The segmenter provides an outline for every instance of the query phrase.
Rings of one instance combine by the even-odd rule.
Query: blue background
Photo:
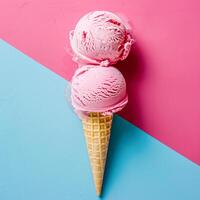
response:
[[[74,199],[85,200],[97,199],[90,169],[81,123],[66,100],[64,93],[68,83],[63,79],[18,51],[4,42],[0,40],[0,200],[53,200],[57,199],[62,200],[70,200]],[[144,200],[200,200],[200,167],[185,158],[171,149],[162,144],[144,132],[118,116],[115,116],[113,124],[105,175],[102,199],[113,200],[127,200],[131,199]]]

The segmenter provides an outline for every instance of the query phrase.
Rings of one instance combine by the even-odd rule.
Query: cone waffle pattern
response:
[[[111,129],[112,121],[112,115],[103,116],[101,113],[90,113],[88,118],[84,119],[83,120],[83,127],[87,145],[88,152],[90,160],[93,176],[97,195],[100,195],[103,181],[103,178],[106,160],[108,147],[109,143]]]

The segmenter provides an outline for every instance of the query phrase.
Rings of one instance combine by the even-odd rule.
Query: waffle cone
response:
[[[88,117],[82,120],[85,138],[86,140],[87,148],[91,166],[94,181],[96,189],[96,193],[99,197],[100,196],[102,187],[104,172],[107,154],[109,143],[113,115],[103,115],[100,113],[89,113]]]

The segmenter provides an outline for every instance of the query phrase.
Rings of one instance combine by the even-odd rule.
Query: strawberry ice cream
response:
[[[83,66],[76,71],[72,79],[72,83],[71,96],[72,104],[76,111],[83,114],[91,112],[100,112],[104,114],[111,114],[120,111],[127,104],[128,100],[126,89],[126,83],[124,78],[120,71],[113,67],[112,66],[108,67],[102,67],[94,65],[87,65]]]
[[[124,60],[128,56],[133,40],[130,33],[120,18],[112,13],[105,11],[95,11],[89,13],[80,19],[74,30],[70,32],[70,43],[73,51],[74,59],[79,65],[79,67],[72,78],[71,91],[71,102],[76,112],[82,120],[83,128],[87,146],[93,177],[97,195],[100,197],[102,188],[106,160],[112,125],[113,114],[121,110],[126,106],[128,99],[125,79],[119,70],[112,66],[120,60]]]
[[[74,30],[70,32],[70,42],[74,55],[74,60],[79,63],[88,64],[98,64],[102,66],[107,66],[115,63],[120,60],[124,60],[128,55],[130,51],[131,46],[134,41],[129,31],[120,18],[114,14],[110,12],[106,11],[95,11],[87,14],[80,19],[76,26]]]

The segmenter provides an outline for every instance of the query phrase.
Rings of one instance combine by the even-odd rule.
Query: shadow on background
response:
[[[132,159],[136,153],[139,155],[143,148],[139,147],[141,138],[140,134],[138,134],[138,129],[132,125],[128,122],[117,116],[115,116],[113,122],[112,131],[108,153],[105,172],[104,177],[104,183],[101,197],[103,198],[106,192],[112,184],[115,178],[117,182],[117,177],[120,176],[120,172],[114,175],[114,170],[119,166],[118,160],[118,156],[127,157],[124,161],[126,162],[122,163],[121,170],[125,169],[128,164],[129,159]],[[138,125],[138,126],[142,126],[143,122],[142,115],[142,110],[140,102],[140,87],[143,80],[145,76],[145,67],[146,65],[142,56],[141,50],[137,43],[136,43],[132,49],[127,59],[117,64],[116,67],[121,71],[124,76],[127,83],[127,93],[128,91],[129,102],[125,108],[119,113],[122,117],[131,122]],[[120,155],[122,151],[124,153],[121,155]],[[137,148],[134,147],[137,145]]]
[[[129,165],[129,161],[133,162],[132,158],[133,159],[141,155],[145,151],[144,145],[147,146],[146,141],[144,142],[144,138],[141,133],[140,135],[140,130],[125,120],[118,116],[115,116],[113,120],[112,132],[111,135],[108,153],[107,158],[106,167],[104,176],[104,180],[102,193],[101,198],[104,198],[104,196],[107,196],[107,191],[111,192],[112,190],[112,185],[116,183],[120,180],[120,177],[126,169],[126,165]]]
[[[125,78],[127,85],[127,90],[129,101],[127,105],[119,114],[121,116],[132,123],[138,126],[138,127],[142,127],[144,122],[143,115],[144,117],[143,112],[141,104],[141,90],[143,82],[146,76],[146,64],[145,59],[143,56],[142,50],[138,43],[136,42],[133,46],[129,55],[128,58],[123,61],[118,63],[116,66],[122,73]]]

